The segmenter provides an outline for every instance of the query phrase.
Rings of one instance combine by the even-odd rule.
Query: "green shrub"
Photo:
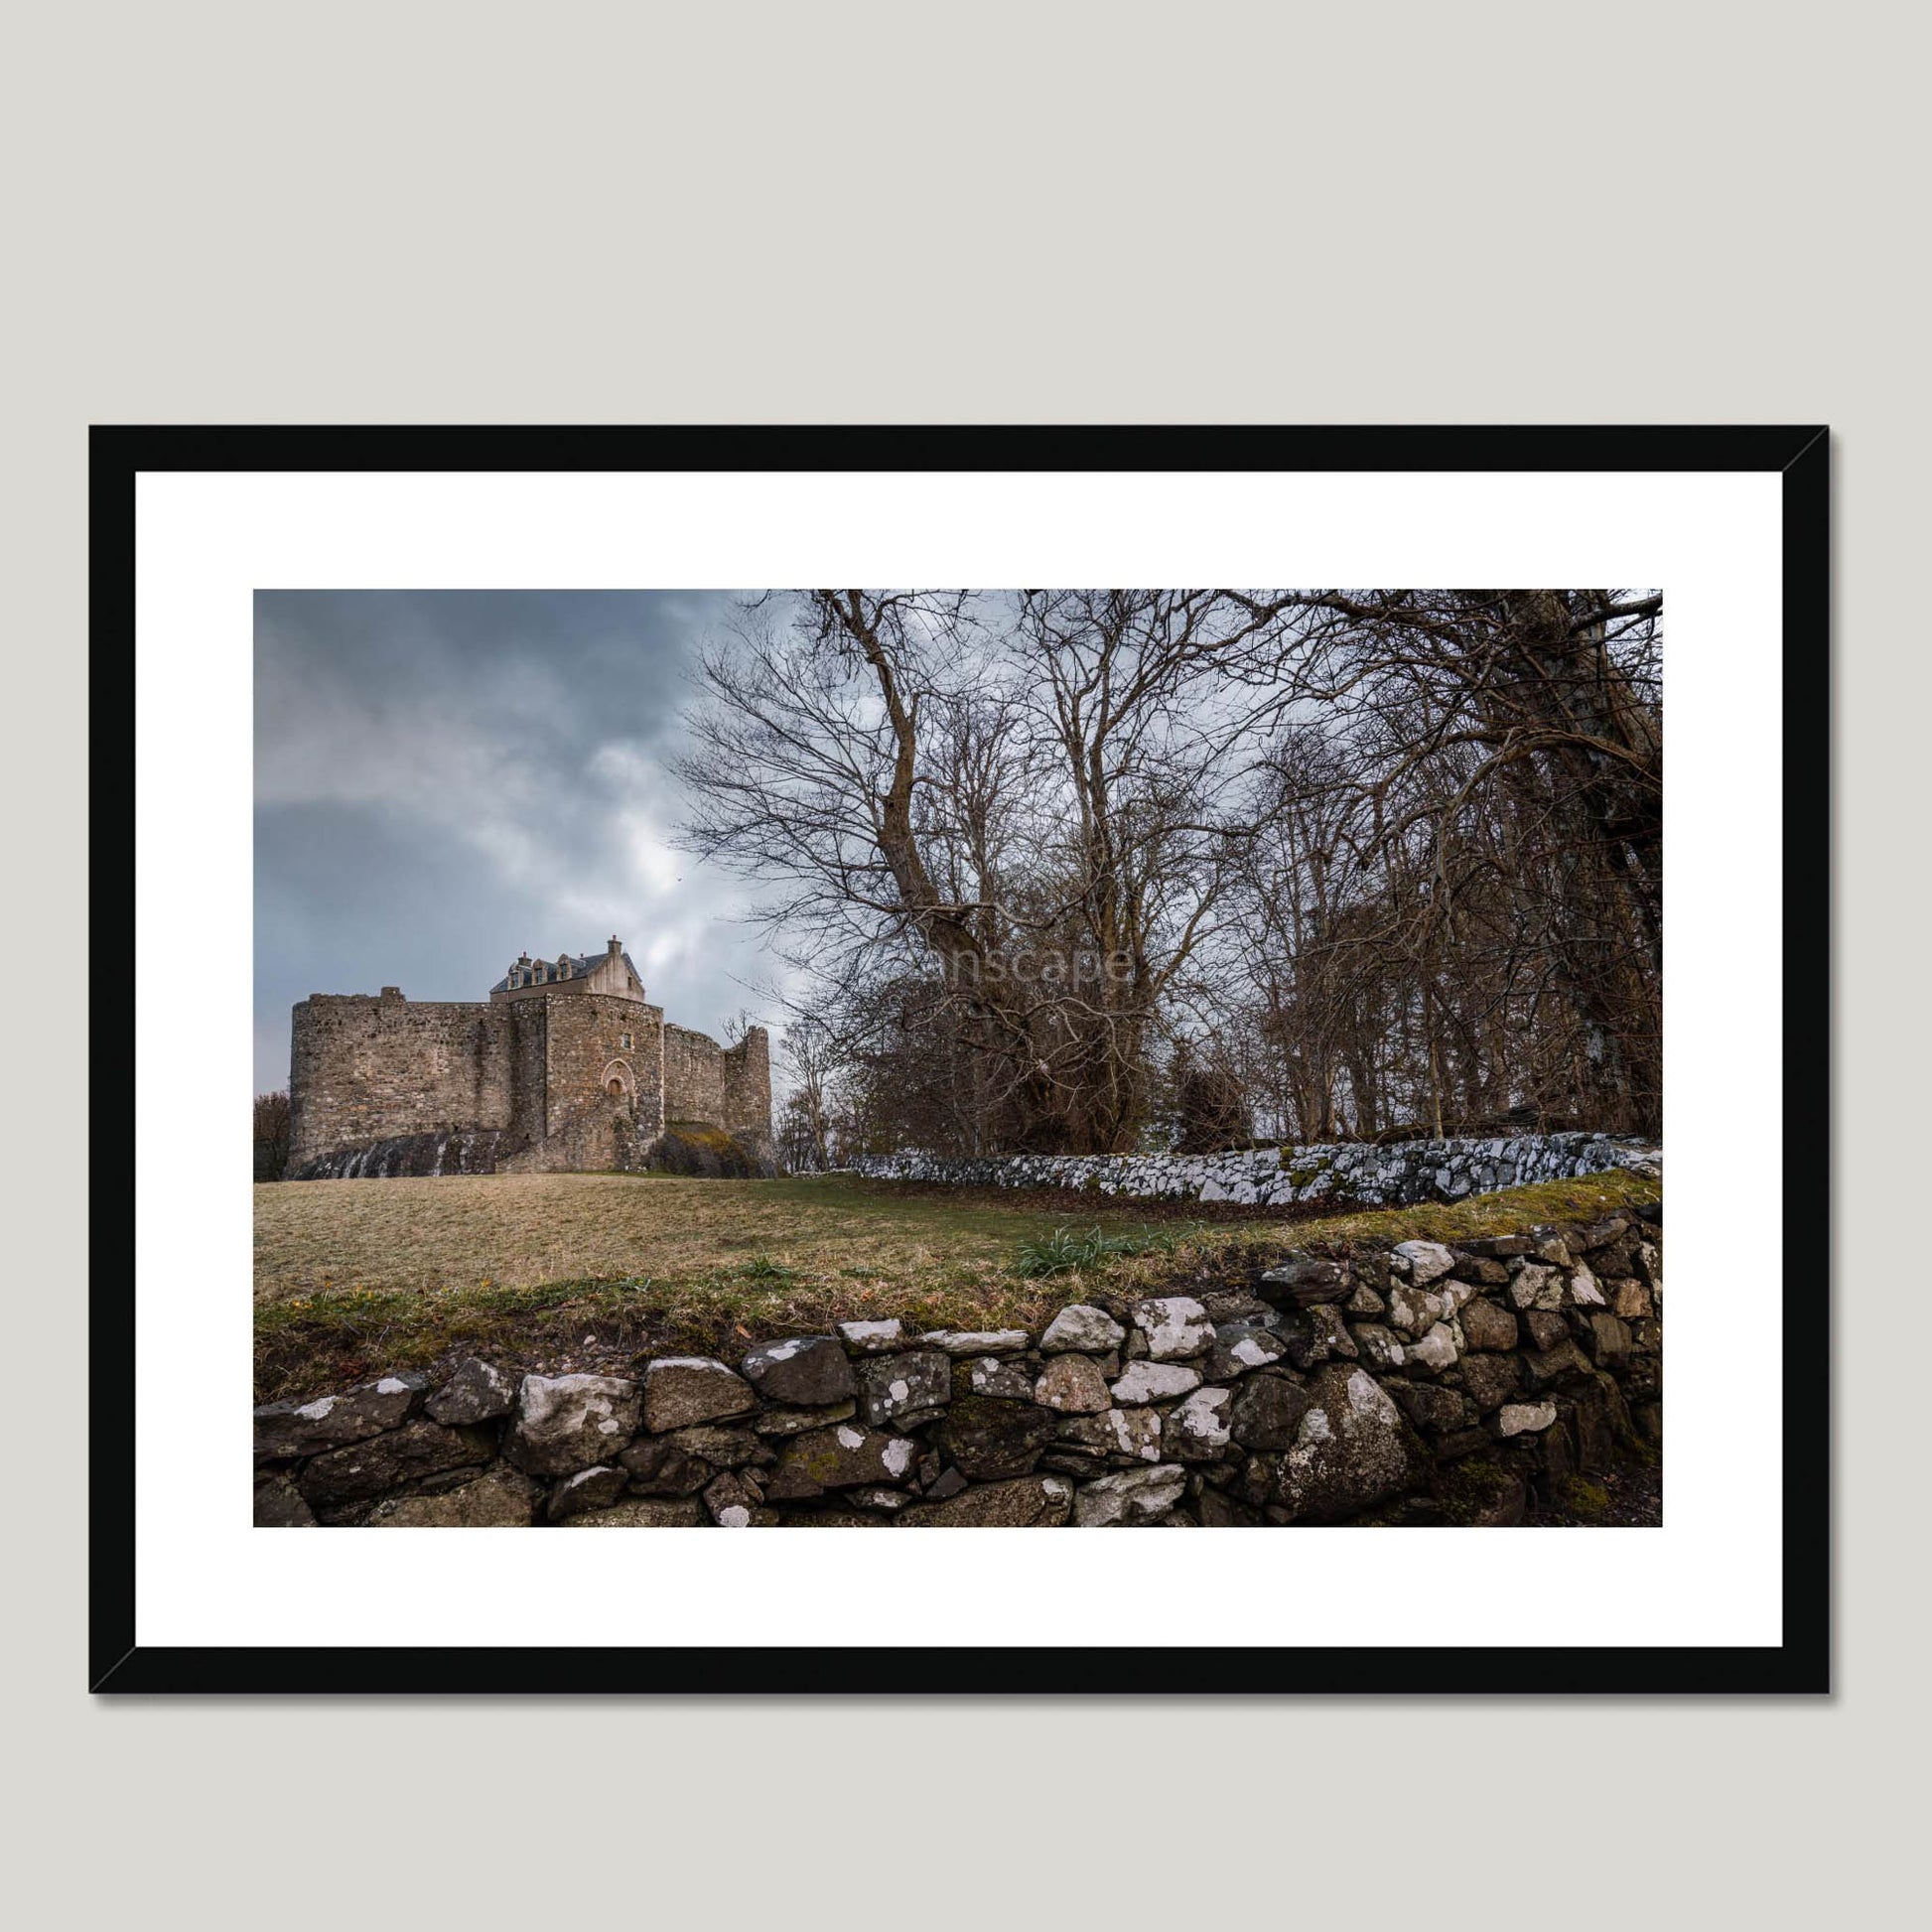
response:
[[[1056,1228],[1048,1237],[1020,1244],[1015,1269],[1025,1279],[1039,1279],[1062,1273],[1096,1266],[1116,1257],[1129,1257],[1152,1253],[1173,1254],[1181,1240],[1198,1229],[1189,1227],[1156,1229],[1147,1226],[1136,1232],[1106,1235],[1097,1227],[1081,1235],[1065,1227]]]
[[[799,1271],[776,1261],[761,1251],[735,1271],[741,1279],[762,1283],[786,1283],[796,1278]]]

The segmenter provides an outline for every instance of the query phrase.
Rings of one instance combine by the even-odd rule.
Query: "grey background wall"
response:
[[[1395,1765],[1541,1765],[1601,1795],[1589,1844],[1480,1781],[1430,1837],[1478,1872],[1487,1832],[1502,1833],[1512,1897],[1558,1900],[1568,1927],[1718,1916],[1789,1924],[1911,1879],[1909,1690],[1922,1680],[1912,1405],[1895,1401],[1894,1226],[1922,1084],[1897,1064],[1924,915],[1889,892],[1919,820],[1926,705],[1917,533],[1926,454],[1915,169],[1923,25],[1891,5],[1693,5],[1177,9],[1167,6],[706,10],[584,6],[559,26],[503,4],[286,11],[185,3],[34,9],[12,29],[18,94],[0,127],[16,195],[2,527],[8,531],[11,705],[33,722],[0,765],[22,941],[73,947],[83,930],[86,421],[870,420],[1705,421],[1828,418],[1838,426],[1842,1157],[1839,1161],[1841,1694],[1834,1707],[1107,1704],[1040,1712],[985,1694],[937,1712],[787,1704],[91,1705],[81,1696],[85,1531],[75,1483],[34,1482],[16,1499],[9,1547],[41,1583],[12,1601],[10,1723],[32,1777],[12,1820],[34,1853],[13,1874],[30,1920],[88,1924],[189,1897],[199,1924],[310,1927],[448,1900],[450,1874],[425,1845],[460,1848],[492,1918],[549,1909],[566,1883],[652,1894],[653,1916],[808,1923],[812,1907],[768,1889],[825,1845],[812,1806],[761,1805],[756,1835],[764,1883],[700,1853],[743,1837],[729,1802],[751,1764],[881,1764],[881,1731],[945,1739],[874,1793],[929,1830],[890,1831],[855,1813],[845,1848],[874,1896],[917,1896],[925,1923],[983,1919],[992,1881],[932,1886],[933,1845],[965,1851],[961,1806],[1070,1737],[1083,1765],[997,1843],[997,1888],[1042,1924],[1130,1887],[1137,1917],[1372,1914],[1376,1882],[1357,1857],[1313,1858],[1181,1828],[1161,1857],[1138,1855],[1109,1766],[1212,1767],[1217,1787],[1269,1789],[1285,1758],[1322,1768],[1297,1792],[1301,1845],[1360,1843]],[[77,1290],[84,1081],[70,1028],[26,1029],[10,1049],[36,1114],[3,1119],[21,1274]],[[479,1837],[481,1766],[571,1765],[567,1868]],[[371,1790],[408,1786],[407,1824],[322,1845],[274,1764],[294,1762],[303,1788],[358,1811]],[[12,1315],[19,1360],[77,1362],[85,1304],[70,1291],[24,1298]],[[46,1373],[17,1387],[22,1438],[74,1448],[72,1378]],[[926,289],[910,328],[828,296],[835,264],[873,291]],[[1446,1923],[1494,1923],[1496,1892],[1476,1882],[1437,1887],[1427,1909]]]

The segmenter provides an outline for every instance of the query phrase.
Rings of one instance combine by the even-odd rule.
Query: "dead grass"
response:
[[[873,1280],[966,1287],[1002,1276],[1013,1249],[1070,1217],[1066,1204],[1016,1206],[994,1195],[901,1194],[889,1185],[840,1176],[760,1181],[595,1174],[556,1174],[285,1183],[256,1188],[256,1302],[357,1289],[432,1295],[487,1287],[514,1289],[563,1280],[647,1278],[664,1285],[716,1280],[759,1256],[794,1271],[801,1285]],[[1126,1229],[1147,1218],[1123,1209],[1077,1207],[1081,1222]]]
[[[909,1327],[1035,1325],[1080,1292],[1140,1293],[1174,1284],[1244,1283],[1282,1249],[1511,1231],[1544,1220],[1594,1218],[1614,1204],[1656,1196],[1656,1184],[1615,1173],[1521,1188],[1464,1202],[1299,1219],[1266,1210],[1192,1225],[1085,1197],[912,1188],[840,1176],[752,1181],[586,1174],[302,1182],[256,1187],[255,1280],[258,1400],[319,1390],[378,1369],[427,1366],[460,1349],[538,1367],[613,1367],[645,1350],[726,1351],[782,1333],[821,1330],[837,1319],[902,1317]],[[1172,1250],[1111,1259],[1082,1274],[1028,1281],[1017,1270],[1018,1248],[1062,1226],[1127,1233],[1159,1218]]]

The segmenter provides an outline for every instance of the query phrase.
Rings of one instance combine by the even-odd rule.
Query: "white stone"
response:
[[[1557,1413],[1554,1404],[1547,1402],[1531,1404],[1505,1404],[1498,1413],[1498,1426],[1502,1436],[1509,1437],[1519,1434],[1538,1432],[1549,1428],[1555,1422]]]
[[[855,1321],[838,1324],[837,1334],[849,1349],[866,1354],[892,1352],[899,1346],[902,1338],[902,1323],[897,1319]]]
[[[1411,1280],[1420,1287],[1449,1274],[1454,1266],[1454,1255],[1442,1244],[1421,1240],[1411,1240],[1396,1244],[1393,1253],[1408,1264]]]
[[[1117,1472],[1080,1487],[1075,1493],[1073,1523],[1080,1527],[1102,1527],[1154,1519],[1169,1510],[1180,1499],[1186,1480],[1185,1468],[1175,1463]]]
[[[1139,1404],[1186,1395],[1201,1385],[1201,1376],[1196,1370],[1177,1364],[1136,1360],[1110,1385],[1115,1404]]]
[[[1562,1278],[1556,1268],[1527,1261],[1512,1278],[1509,1287],[1510,1299],[1518,1310],[1536,1309],[1551,1312],[1560,1307],[1563,1284]]]
[[[1123,1327],[1103,1311],[1090,1305],[1071,1305],[1060,1310],[1044,1331],[1039,1344],[1043,1353],[1082,1352],[1104,1353],[1118,1346],[1124,1338]]]
[[[1230,1440],[1230,1423],[1231,1393],[1226,1388],[1204,1387],[1191,1394],[1171,1412],[1166,1426],[1186,1437],[1190,1442],[1204,1447],[1223,1448]]]
[[[1375,1380],[1363,1370],[1356,1370],[1350,1375],[1346,1388],[1350,1411],[1356,1417],[1383,1427],[1396,1428],[1401,1418],[1394,1402]]]
[[[1452,1331],[1446,1323],[1439,1321],[1406,1349],[1406,1357],[1438,1372],[1456,1362],[1459,1351]]]
[[[1147,1299],[1133,1305],[1133,1319],[1147,1339],[1150,1355],[1156,1360],[1186,1358],[1205,1352],[1213,1343],[1213,1328],[1202,1304],[1188,1296]]]
[[[1594,1276],[1587,1266],[1579,1261],[1571,1280],[1571,1290],[1576,1305],[1604,1307],[1606,1303]]]
[[[529,1470],[560,1474],[604,1460],[608,1446],[590,1444],[589,1437],[623,1438],[638,1426],[638,1386],[632,1380],[582,1374],[549,1378],[526,1374],[519,1382],[515,1413],[505,1448],[512,1460]]]
[[[1004,1329],[995,1331],[962,1331],[944,1330],[930,1331],[918,1337],[921,1345],[942,1350],[950,1355],[1008,1355],[1022,1353],[1032,1340],[1027,1330]]]

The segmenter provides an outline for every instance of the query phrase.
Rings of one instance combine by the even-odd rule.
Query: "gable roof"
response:
[[[606,951],[578,956],[563,955],[569,960],[572,978],[585,976],[606,963],[610,956]],[[641,986],[642,977],[630,959],[626,950],[618,955],[630,976]],[[491,993],[510,990],[509,978],[506,974],[489,989]],[[532,967],[540,963],[550,968],[557,963],[556,959],[531,957]]]

